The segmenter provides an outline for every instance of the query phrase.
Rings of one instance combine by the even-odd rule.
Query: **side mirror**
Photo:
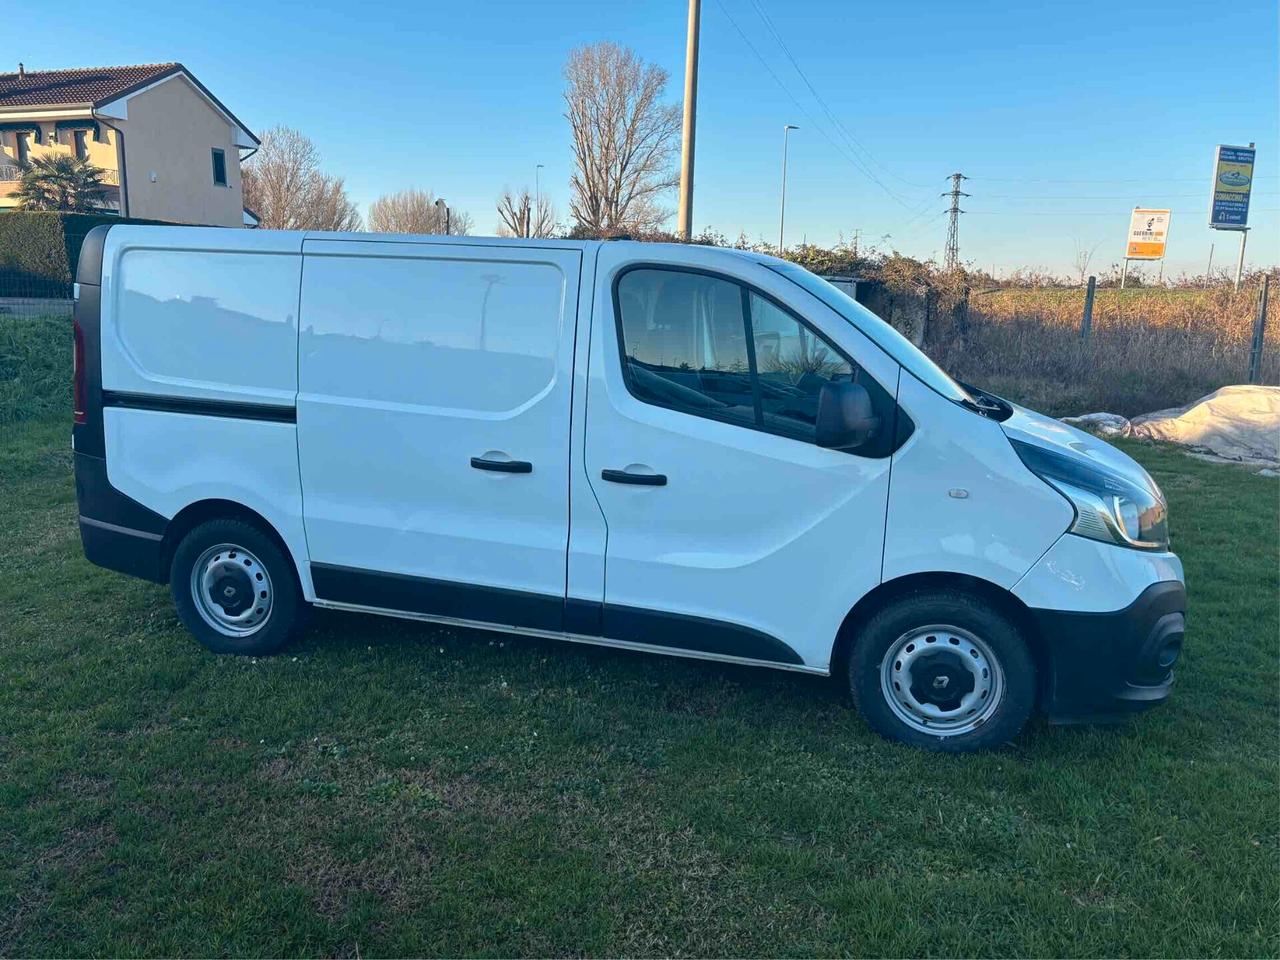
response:
[[[859,384],[843,381],[824,384],[819,393],[816,421],[816,441],[819,446],[838,449],[852,449],[862,445],[875,436],[880,426],[880,418],[874,414],[871,398],[866,388]]]

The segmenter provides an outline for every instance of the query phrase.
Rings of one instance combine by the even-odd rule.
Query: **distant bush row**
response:
[[[114,215],[24,211],[0,212],[0,297],[47,298],[69,298],[83,239],[97,225],[119,223],[154,223],[158,221],[123,219]]]

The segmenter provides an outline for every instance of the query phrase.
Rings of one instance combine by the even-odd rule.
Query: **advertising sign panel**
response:
[[[1209,224],[1211,228],[1241,230],[1246,229],[1256,150],[1252,146],[1246,147],[1219,145],[1215,159],[1213,188]]]
[[[1170,209],[1135,208],[1132,213],[1126,255],[1126,259],[1145,260],[1157,260],[1164,257],[1167,241],[1170,219]]]

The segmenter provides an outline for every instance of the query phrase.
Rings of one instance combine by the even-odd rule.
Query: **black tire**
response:
[[[180,619],[201,644],[217,653],[263,656],[276,653],[294,639],[303,629],[309,607],[303,599],[293,562],[273,538],[254,525],[237,519],[214,519],[198,525],[183,538],[174,553],[170,571],[170,587]],[[251,618],[258,597],[269,598],[260,621],[248,621],[240,635],[227,635],[209,621],[218,619],[217,614],[202,612],[193,579],[193,571],[198,563],[205,570],[209,562],[201,560],[208,550],[225,545],[234,549],[225,551],[226,561],[235,563],[226,580],[238,606]],[[221,563],[225,552],[219,551],[214,559]],[[225,615],[231,611],[220,607]]]
[[[868,724],[884,738],[931,750],[961,753],[998,747],[1013,739],[1023,729],[1036,703],[1036,675],[1034,662],[1026,643],[1016,626],[994,607],[972,595],[958,591],[941,590],[909,594],[892,601],[869,617],[858,633],[848,660],[848,679],[854,703]],[[924,689],[940,682],[944,691],[951,678],[968,685],[972,695],[986,697],[985,686],[988,682],[994,695],[990,706],[981,699],[975,703],[976,716],[970,720],[948,701],[941,707],[956,711],[955,721],[933,720],[902,705],[905,698],[896,694],[885,685],[899,686],[893,679],[911,676],[910,691],[939,696]],[[994,661],[989,674],[998,677],[998,684],[980,678],[987,676],[987,668],[967,675],[960,670]],[[916,645],[920,650],[907,675],[896,672]],[[920,727],[938,723],[956,722],[954,731],[934,733]],[[892,649],[895,653],[894,666],[885,662]],[[914,726],[898,713],[914,717]],[[955,628],[954,637],[941,624]],[[882,684],[882,669],[889,673]]]

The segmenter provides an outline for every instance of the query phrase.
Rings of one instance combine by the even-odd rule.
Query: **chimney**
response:
[[[25,70],[24,65],[21,61],[19,64],[18,76],[19,80],[25,80]]]

